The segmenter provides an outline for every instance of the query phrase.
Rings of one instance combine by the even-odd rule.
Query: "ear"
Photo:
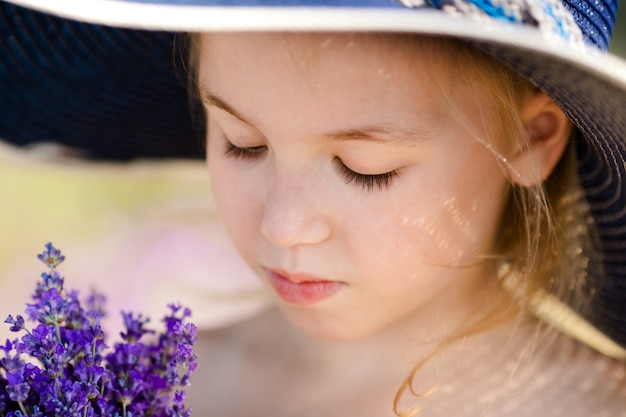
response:
[[[523,148],[518,150],[510,162],[508,173],[511,180],[520,186],[527,187],[539,184],[545,180],[553,170],[562,156],[572,129],[572,124],[559,107],[542,91],[536,91],[523,105],[520,113],[521,119],[529,138],[528,144]]]

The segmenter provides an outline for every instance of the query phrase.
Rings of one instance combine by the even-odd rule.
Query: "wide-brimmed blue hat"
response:
[[[184,59],[175,48],[176,33],[190,31],[250,30],[383,31],[424,33],[456,36],[476,41],[529,78],[563,105],[571,118],[581,123],[614,126],[618,136],[624,137],[624,97],[614,90],[623,91],[626,78],[623,61],[606,54],[617,10],[617,0],[480,0],[92,0],[0,0],[0,110],[0,137],[19,145],[50,140],[82,151],[85,157],[104,159],[129,159],[137,157],[203,158],[203,146],[199,130],[193,127],[185,86]],[[598,112],[588,112],[590,96],[597,98]],[[573,100],[586,100],[570,106]]]
[[[0,3],[0,138],[19,145],[48,140],[79,150],[85,158],[126,160],[139,157],[178,158],[202,158],[204,151],[201,129],[195,127],[185,87],[184,59],[174,46],[179,33],[202,31],[364,31],[397,32],[450,36],[464,39],[501,61],[542,89],[560,106],[580,131],[578,171],[599,237],[598,247],[606,276],[597,291],[590,321],[616,342],[626,348],[626,62],[607,52],[619,3],[615,0],[210,0],[13,0]]]

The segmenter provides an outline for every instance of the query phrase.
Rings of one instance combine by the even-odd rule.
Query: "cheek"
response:
[[[393,221],[397,229],[402,231],[395,236],[403,236],[403,244],[396,244],[401,253],[406,253],[407,257],[412,253],[422,253],[428,263],[457,265],[473,255],[479,248],[483,247],[489,227],[476,215],[479,211],[479,205],[475,199],[464,200],[462,195],[439,192],[435,194],[431,194],[427,202],[422,202],[412,210],[408,210],[403,213],[397,213]]]
[[[239,252],[243,255],[249,252],[248,246],[256,239],[252,234],[254,230],[260,230],[261,209],[258,200],[258,194],[259,186],[249,179],[244,178],[240,170],[235,168],[233,162],[226,160],[222,157],[212,157],[211,153],[219,150],[209,148],[208,164],[211,188],[219,216],[228,234]]]
[[[471,184],[465,184],[461,179],[457,184],[452,184],[448,189],[448,193],[443,192],[433,195],[433,201],[437,204],[438,209],[434,217],[436,221],[432,224],[424,223],[423,219],[419,219],[418,225],[424,235],[430,238],[432,252],[442,260],[447,260],[456,265],[463,265],[474,261],[492,250],[493,242],[500,217],[505,187],[505,181],[482,181]]]
[[[498,223],[506,189],[506,181],[498,166],[469,174],[462,172],[447,172],[428,181],[423,178],[405,187],[404,195],[398,197],[394,203],[379,207],[385,214],[377,229],[371,233],[379,237],[380,247],[392,260],[394,256],[401,263],[419,262],[434,265],[464,265],[472,262],[492,249],[492,243]],[[378,248],[377,253],[382,254]]]

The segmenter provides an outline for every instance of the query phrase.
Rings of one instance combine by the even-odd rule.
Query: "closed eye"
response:
[[[225,156],[235,159],[255,159],[263,155],[267,149],[265,145],[260,146],[248,147],[238,147],[233,144],[229,141],[227,141]]]
[[[348,184],[353,184],[367,191],[373,191],[375,187],[379,190],[387,189],[391,186],[393,179],[399,175],[398,170],[395,170],[380,174],[361,174],[354,171],[349,168],[336,156],[333,161],[347,185]]]

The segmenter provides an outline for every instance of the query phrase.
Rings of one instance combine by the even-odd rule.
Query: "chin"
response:
[[[281,306],[279,308],[286,319],[299,331],[313,338],[321,341],[336,342],[350,342],[365,338],[377,332],[381,327],[366,326],[362,321],[358,322],[346,321],[346,317],[313,311],[309,309],[304,309]]]

